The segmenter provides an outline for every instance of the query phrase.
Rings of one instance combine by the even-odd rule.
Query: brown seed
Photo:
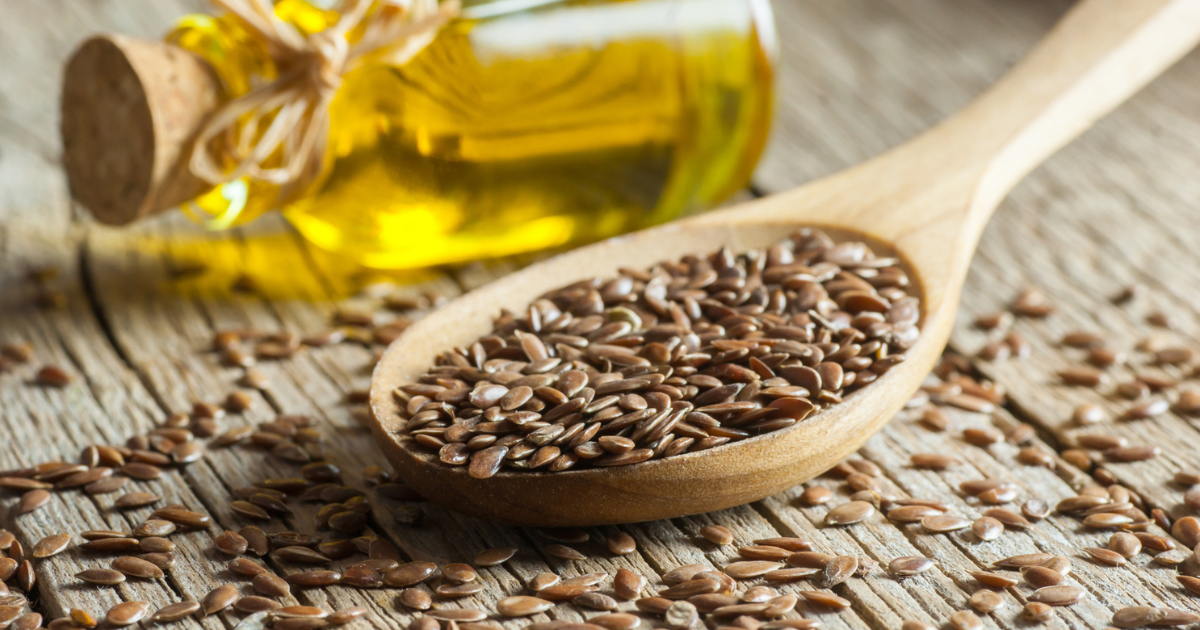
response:
[[[1109,548],[1127,558],[1131,558],[1137,555],[1142,549],[1142,542],[1138,537],[1132,534],[1123,532],[1119,532],[1113,534],[1109,539]]]
[[[854,556],[838,556],[828,562],[822,571],[817,581],[818,585],[824,588],[830,588],[845,581],[855,574],[858,568],[858,558]]]
[[[476,571],[469,565],[461,563],[452,563],[442,567],[441,572],[444,579],[450,582],[459,584],[474,581],[477,577]]]
[[[1121,554],[1111,550],[1103,548],[1090,547],[1083,549],[1091,558],[1101,564],[1111,566],[1120,566],[1126,564],[1126,559]]]
[[[290,585],[304,588],[308,588],[329,586],[338,583],[341,578],[340,572],[329,570],[316,570],[288,575],[285,579]]]
[[[985,586],[993,588],[1009,588],[1017,585],[1018,581],[1015,579],[1003,574],[981,571],[973,571],[969,574]]]
[[[1004,525],[998,520],[988,516],[984,516],[972,522],[971,527],[972,532],[982,541],[988,541],[997,538],[1003,533]]]
[[[1113,626],[1120,628],[1135,628],[1145,626],[1175,626],[1188,625],[1200,622],[1200,615],[1189,611],[1141,606],[1133,606],[1120,609],[1115,612],[1112,619]]]
[[[157,510],[151,514],[152,518],[165,520],[174,523],[179,526],[193,528],[202,528],[210,526],[212,522],[211,517],[200,513],[177,507],[168,507]]]
[[[384,583],[391,587],[403,588],[419,583],[430,577],[437,568],[434,563],[417,561],[404,564],[384,574]]]
[[[246,552],[248,544],[246,539],[242,535],[227,530],[214,540],[214,546],[223,553],[230,555],[240,555]]]
[[[571,600],[573,605],[583,608],[594,610],[616,610],[619,604],[614,598],[599,592],[592,592],[584,593]]]
[[[620,568],[614,576],[613,585],[616,596],[624,600],[631,600],[639,597],[642,590],[646,587],[647,583],[646,579],[642,576],[627,568]]]
[[[187,601],[166,606],[161,608],[150,617],[150,621],[156,623],[170,623],[179,621],[193,614],[201,609],[201,605],[197,602],[191,601]]]
[[[545,551],[552,556],[566,560],[586,560],[586,556],[573,548],[564,545],[556,544],[550,544],[545,546]]]
[[[32,550],[32,557],[38,559],[50,557],[59,553],[66,549],[70,542],[70,536],[67,534],[56,534],[45,537],[35,544]]]
[[[844,609],[850,606],[850,601],[828,592],[822,591],[800,591],[797,594],[805,599],[805,601],[811,605],[824,608],[838,610]]]
[[[1052,606],[1066,606],[1075,604],[1083,598],[1085,593],[1080,587],[1072,585],[1057,585],[1040,588],[1036,590],[1028,596],[1029,601],[1039,602]]]
[[[296,545],[279,548],[275,551],[275,555],[284,561],[293,562],[301,564],[322,565],[329,564],[332,559],[310,548]]]
[[[215,588],[211,591],[202,599],[201,603],[204,615],[211,615],[224,609],[230,606],[240,597],[236,586],[226,584]]]
[[[329,625],[338,626],[343,625],[362,617],[368,613],[367,608],[360,606],[355,606],[339,610],[329,615],[325,619]]]
[[[432,599],[427,592],[419,589],[409,588],[401,592],[399,599],[400,603],[413,610],[428,610],[432,605]]]
[[[1061,584],[1064,579],[1064,575],[1052,569],[1042,566],[1029,566],[1025,567],[1021,567],[1021,574],[1023,579],[1035,589]]]
[[[176,525],[169,521],[152,518],[142,523],[134,530],[133,535],[136,537],[161,537],[166,536],[172,533],[176,530]]]
[[[1109,381],[1107,374],[1097,369],[1084,367],[1076,367],[1060,371],[1059,376],[1065,384],[1078,386],[1082,386],[1095,388]]]
[[[812,546],[810,542],[801,538],[793,537],[771,537],[773,538],[757,539],[752,542],[758,545],[764,545],[786,549],[792,552],[798,552],[810,550]]]
[[[968,602],[970,606],[980,613],[989,614],[998,610],[1004,606],[1004,599],[994,591],[982,589],[971,595]]]
[[[949,620],[950,626],[952,630],[982,630],[984,627],[982,620],[972,612],[963,610],[952,613]]]
[[[1107,460],[1113,462],[1131,462],[1148,460],[1158,456],[1161,452],[1160,448],[1156,446],[1127,446],[1106,450],[1104,454]]]
[[[277,576],[267,573],[263,573],[253,577],[252,582],[252,586],[256,592],[263,596],[276,598],[287,597],[290,593],[290,588],[287,582]]]
[[[957,459],[948,455],[937,453],[918,453],[912,455],[910,459],[911,463],[914,468],[933,470],[943,470],[959,463]]]
[[[239,530],[238,535],[245,539],[247,543],[246,551],[253,555],[261,557],[267,554],[270,548],[269,540],[263,530],[256,526],[247,526]]]
[[[233,605],[234,610],[243,614],[252,614],[267,611],[274,611],[282,608],[282,604],[266,597],[256,596],[242,596]]]
[[[163,570],[154,564],[145,560],[139,558],[128,556],[124,556],[114,559],[111,563],[111,567],[129,577],[149,579],[156,579],[164,577]]]
[[[99,568],[85,570],[75,574],[76,577],[83,581],[94,584],[111,586],[125,582],[126,578],[124,574],[116,570]]]
[[[383,585],[383,579],[381,574],[369,565],[359,563],[355,565],[348,566],[343,572],[341,578],[341,583],[360,588],[376,588]]]
[[[1055,557],[1051,554],[1045,553],[1031,553],[1012,556],[993,562],[993,566],[1002,568],[1015,569],[1025,566],[1041,565]]]
[[[45,386],[59,388],[65,387],[71,383],[73,379],[72,375],[62,368],[57,366],[49,365],[39,369],[36,375],[36,380],[38,384]]]
[[[906,577],[916,575],[930,569],[935,565],[934,561],[928,558],[917,556],[904,556],[893,559],[889,564],[888,570],[891,574],[897,577]]]
[[[151,464],[140,462],[130,462],[121,467],[121,473],[129,477],[140,480],[155,480],[162,476],[162,470],[157,466]]]
[[[152,536],[143,538],[139,542],[139,550],[148,553],[165,553],[175,551],[176,545],[165,538]]]
[[[961,529],[971,526],[972,521],[960,516],[948,514],[939,514],[924,517],[921,521],[921,526],[926,530],[932,533],[944,533]]]
[[[607,537],[605,541],[606,546],[611,553],[618,555],[626,555],[636,550],[636,543],[632,536],[624,532],[618,532]]]
[[[726,565],[723,570],[726,574],[735,579],[745,579],[760,576],[771,571],[782,568],[784,566],[781,562],[759,561],[740,561]]]
[[[474,562],[475,566],[484,567],[497,566],[509,560],[517,553],[517,549],[513,548],[493,548],[481,552],[475,557]]]
[[[814,506],[826,503],[833,498],[833,492],[828,488],[824,486],[812,486],[805,489],[800,498],[800,501],[807,506]]]
[[[443,584],[439,585],[435,588],[435,592],[439,595],[445,598],[450,598],[463,597],[473,595],[483,591],[485,587],[479,583],[464,583],[462,584]]]
[[[718,545],[728,545],[732,543],[734,538],[732,532],[728,529],[718,525],[710,524],[701,528],[700,535],[711,543]]]
[[[610,613],[596,616],[588,619],[588,623],[599,626],[605,630],[633,630],[641,623],[641,619],[635,615],[627,613]]]
[[[824,523],[828,526],[848,525],[860,522],[868,518],[874,513],[875,509],[872,504],[864,501],[851,501],[831,509],[826,515]]]
[[[147,602],[124,602],[114,606],[107,611],[105,619],[108,624],[115,627],[121,627],[131,625],[139,622],[149,612],[150,606]]]
[[[1053,608],[1046,604],[1039,602],[1029,602],[1022,608],[1022,615],[1027,619],[1034,622],[1044,622],[1052,619],[1054,615]]]
[[[155,495],[143,492],[132,492],[119,497],[114,502],[114,506],[121,509],[141,507],[161,501],[161,498]]]
[[[175,554],[168,552],[162,553],[144,553],[137,558],[147,561],[165,571],[173,567],[176,561]]]

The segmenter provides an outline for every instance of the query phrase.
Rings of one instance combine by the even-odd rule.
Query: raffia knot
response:
[[[306,35],[276,16],[270,0],[212,0],[214,4],[237,18],[251,35],[264,43],[279,72],[276,79],[222,105],[208,119],[195,140],[189,165],[193,174],[211,184],[220,185],[246,177],[281,187],[278,202],[281,206],[294,198],[320,176],[329,132],[329,106],[342,82],[342,77],[367,56],[398,66],[413,58],[459,10],[458,0],[359,0],[343,0],[338,21],[322,31]],[[357,29],[358,36],[352,44],[346,35]]]

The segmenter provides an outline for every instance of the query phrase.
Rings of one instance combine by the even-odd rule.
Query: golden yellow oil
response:
[[[368,62],[348,73],[332,104],[330,138],[324,174],[301,198],[279,209],[310,242],[374,268],[409,268],[515,254],[594,241],[714,206],[746,183],[764,145],[772,108],[773,25],[765,0],[490,0],[465,3],[463,16],[447,25],[427,48],[402,67]],[[268,57],[230,19],[190,16],[169,38],[212,62],[233,97],[275,74]],[[270,185],[240,181],[216,189],[195,202],[217,228],[247,220],[277,206],[277,191]],[[308,33],[323,28],[335,15],[301,0],[280,0],[275,13]]]

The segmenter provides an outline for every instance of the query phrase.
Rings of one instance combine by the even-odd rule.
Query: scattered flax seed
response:
[[[72,375],[60,367],[51,365],[40,368],[36,375],[36,382],[41,385],[49,387],[62,388],[68,386],[73,380]]]
[[[1004,599],[993,590],[982,589],[973,593],[969,599],[969,604],[977,611],[984,614],[989,614],[1001,609],[1004,605]]]
[[[935,564],[933,560],[928,558],[917,556],[906,556],[893,559],[889,564],[888,569],[891,574],[897,577],[906,577],[916,575],[932,568]]]
[[[872,504],[864,501],[851,501],[831,509],[826,515],[824,521],[827,526],[849,525],[860,522],[868,518],[874,513],[875,509]]]
[[[1044,318],[1053,313],[1055,309],[1043,292],[1035,288],[1029,288],[1022,292],[1013,302],[1010,306],[1010,310],[1016,315],[1034,318]]]
[[[982,314],[976,317],[973,322],[974,327],[985,330],[1005,330],[1010,327],[1013,321],[1013,314],[1002,310],[1001,312]]]
[[[981,584],[987,587],[1003,589],[1012,587],[1018,584],[1017,580],[1004,574],[982,571],[973,571],[969,573]]]
[[[727,528],[717,525],[710,524],[701,528],[700,535],[711,543],[718,545],[728,545],[732,543],[734,539],[732,532]]]
[[[1049,605],[1041,602],[1027,602],[1022,611],[1022,615],[1027,619],[1034,622],[1045,622],[1051,620],[1054,616],[1053,608]]]
[[[1170,407],[1169,401],[1164,400],[1155,400],[1132,406],[1125,411],[1125,418],[1132,420],[1142,420],[1152,418],[1166,412]]]
[[[824,486],[810,486],[804,490],[800,497],[800,502],[807,506],[814,506],[826,503],[833,498],[833,494],[831,490]]]
[[[1109,549],[1094,547],[1089,547],[1082,550],[1098,563],[1109,566],[1119,566],[1124,565],[1128,562],[1125,557],[1118,553]]]
[[[1200,614],[1188,611],[1173,609],[1142,606],[1133,606],[1120,609],[1113,614],[1112,625],[1118,628],[1136,628],[1146,626],[1155,626],[1164,627],[1190,625],[1200,622]]]
[[[1083,367],[1075,367],[1059,371],[1058,375],[1064,384],[1077,386],[1081,386],[1095,388],[1108,382],[1110,377],[1104,372],[1093,368]]]
[[[959,463],[957,459],[949,455],[938,453],[915,453],[910,458],[910,462],[914,468],[933,470],[943,470]]]
[[[946,533],[966,528],[971,526],[972,521],[966,518],[957,515],[947,514],[939,514],[924,517],[920,521],[922,528],[931,533]]]
[[[982,541],[988,541],[996,539],[1003,534],[1004,526],[1000,521],[992,517],[984,516],[974,521],[971,525],[972,532]]]
[[[973,612],[964,610],[956,612],[950,615],[949,623],[952,630],[982,630],[984,627],[983,621]]]

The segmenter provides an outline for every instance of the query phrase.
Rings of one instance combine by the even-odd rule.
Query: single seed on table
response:
[[[371,566],[361,563],[345,567],[340,579],[341,583],[350,586],[361,588],[376,588],[383,585],[383,579],[381,574]]]
[[[854,556],[838,556],[827,563],[815,581],[817,585],[823,588],[831,588],[845,581],[855,574],[858,568],[858,558]]]
[[[684,599],[697,595],[714,593],[718,591],[723,587],[719,581],[711,579],[702,579],[698,578],[679,583],[664,590],[660,591],[659,596],[671,600]]]
[[[631,600],[639,597],[641,592],[647,586],[647,580],[642,576],[627,568],[620,568],[616,573],[613,580],[613,586],[614,592],[618,598],[625,600]]]
[[[332,561],[330,558],[310,548],[296,545],[284,547],[275,550],[275,555],[283,560],[303,564],[319,565],[328,564]]]
[[[537,595],[542,598],[553,601],[565,601],[573,599],[584,593],[594,591],[599,589],[595,585],[583,584],[574,584],[561,583],[552,585],[537,591]]]
[[[619,604],[614,598],[599,592],[594,591],[579,595],[571,600],[573,605],[583,608],[594,610],[606,610],[611,611],[617,609]],[[481,584],[479,589],[482,590]]]
[[[824,486],[809,486],[801,495],[800,500],[804,505],[811,506],[821,505],[832,499],[833,495],[831,490]]]
[[[1200,614],[1182,610],[1141,606],[1133,606],[1120,609],[1113,614],[1112,625],[1118,628],[1135,628],[1145,626],[1177,626],[1188,625],[1200,622]]]
[[[1012,556],[995,561],[991,564],[996,567],[1011,569],[1018,569],[1024,566],[1042,565],[1054,557],[1052,554],[1044,553],[1031,553]]]
[[[83,581],[93,584],[110,586],[119,584],[126,581],[126,576],[119,571],[111,569],[94,568],[85,570],[75,574],[75,577]],[[15,572],[15,563],[13,563],[13,569]]]
[[[115,605],[107,611],[105,619],[110,626],[117,627],[121,627],[131,625],[139,622],[149,611],[150,605],[145,602],[131,601],[133,602],[125,602]]]
[[[1006,575],[991,572],[981,571],[973,571],[969,574],[983,585],[992,588],[1009,588],[1018,584],[1017,580]]]
[[[1061,585],[1048,586],[1040,588],[1036,590],[1028,596],[1029,601],[1039,602],[1052,606],[1067,606],[1072,605],[1078,602],[1084,597],[1085,593],[1082,588],[1072,585]]]
[[[726,565],[723,570],[725,574],[735,579],[745,579],[760,576],[771,571],[779,569],[783,567],[783,563],[766,561],[739,561]]]
[[[161,498],[153,494],[142,492],[132,492],[121,496],[114,501],[114,507],[123,509],[128,508],[133,508],[147,506],[162,500]]]
[[[1004,599],[994,591],[982,589],[972,594],[968,602],[972,608],[981,613],[988,614],[995,612],[1004,606]]]
[[[139,550],[146,553],[162,553],[175,551],[176,546],[174,543],[162,537],[151,536],[140,539],[138,546]]]
[[[701,528],[700,535],[711,543],[719,545],[728,545],[732,543],[734,538],[732,532],[727,528],[717,525],[709,524]]]
[[[124,556],[114,559],[111,563],[111,567],[129,577],[149,579],[158,579],[164,576],[163,570],[154,564],[145,560],[139,558],[128,556]]]
[[[589,618],[587,623],[599,626],[605,630],[633,630],[641,623],[641,619],[635,615],[628,613],[608,613]]]
[[[442,567],[441,572],[444,579],[450,582],[459,584],[474,581],[477,577],[476,571],[469,565],[461,563],[451,563]]]
[[[36,630],[42,626],[43,619],[41,614],[30,612],[15,618],[9,626],[9,630]]]
[[[618,555],[626,555],[636,550],[636,543],[632,536],[624,532],[618,532],[607,537],[605,541],[606,546],[611,553]]]
[[[991,508],[983,512],[984,518],[991,518],[1001,523],[1005,528],[1012,529],[1027,529],[1032,527],[1032,523],[1028,521],[1025,517],[1011,510],[1003,508]]]
[[[1161,453],[1161,449],[1156,446],[1127,446],[1106,450],[1104,454],[1107,460],[1111,462],[1130,462],[1143,461],[1155,458]]]
[[[411,609],[420,611],[427,610],[432,606],[432,599],[428,592],[414,588],[407,588],[401,592],[399,599],[400,603]]]
[[[509,560],[517,553],[517,549],[513,548],[493,548],[481,552],[475,557],[474,562],[475,566],[484,567],[497,566]]]
[[[223,553],[230,555],[240,555],[246,552],[248,545],[246,538],[237,533],[227,530],[214,540],[214,546]]]
[[[1064,575],[1052,569],[1042,566],[1028,566],[1021,568],[1021,577],[1031,586],[1036,589],[1061,584],[1064,579]]]
[[[1094,388],[1107,382],[1109,378],[1105,372],[1097,369],[1079,366],[1060,371],[1058,374],[1064,384],[1070,385],[1090,387]]]
[[[924,517],[920,521],[922,528],[931,533],[945,533],[962,529],[971,526],[972,521],[961,516],[949,514],[938,514]]]
[[[421,582],[430,577],[437,568],[435,564],[430,562],[416,561],[401,565],[384,574],[384,581],[387,586],[401,588],[411,586]]]
[[[436,587],[435,592],[442,597],[449,598],[463,597],[473,595],[483,591],[485,588],[483,584],[477,583],[463,583],[459,584],[441,584]]]
[[[778,592],[770,587],[764,586],[756,586],[749,589],[742,594],[741,601],[748,603],[763,603],[778,596]]]
[[[896,577],[907,577],[915,575],[930,569],[936,564],[932,559],[918,556],[901,556],[890,561],[888,569],[891,574]]]
[[[793,552],[782,548],[766,545],[749,545],[738,548],[739,557],[749,560],[765,560],[780,561],[787,560]]]
[[[1139,538],[1130,533],[1122,532],[1112,534],[1109,539],[1109,548],[1126,558],[1131,558],[1137,555],[1142,549],[1142,544]]]
[[[329,615],[325,619],[329,625],[337,626],[344,625],[366,615],[368,611],[367,608],[360,606],[354,606],[339,610]]]
[[[285,597],[290,594],[290,588],[287,582],[275,575],[265,573],[254,576],[251,583],[255,591],[261,595],[276,598]]]
[[[73,381],[72,375],[62,368],[57,366],[49,365],[39,369],[36,375],[36,382],[41,385],[50,387],[61,388],[65,387]]]
[[[950,628],[953,630],[981,630],[985,627],[982,621],[974,612],[964,610],[952,613],[949,619]]]
[[[57,554],[66,549],[70,542],[70,536],[67,534],[55,534],[46,537],[37,542],[32,549],[31,557],[39,559],[50,557]]]
[[[943,470],[959,463],[957,459],[948,455],[937,453],[917,453],[912,455],[910,459],[911,465],[915,468],[931,470]]]
[[[90,551],[95,551],[111,553],[122,553],[136,551],[141,551],[141,546],[139,540],[130,537],[126,538],[102,538],[86,542],[81,547]]]
[[[138,558],[147,561],[165,571],[173,567],[176,561],[175,553],[167,552],[154,552],[141,554]]]
[[[220,611],[232,605],[239,597],[237,586],[226,584],[215,588],[204,597],[201,602],[204,615],[210,615]]]
[[[753,541],[756,545],[764,545],[786,549],[793,552],[807,551],[811,549],[811,543],[801,538],[793,537],[771,537],[773,538],[757,539]]]
[[[549,554],[555,557],[566,560],[584,560],[588,557],[573,548],[564,545],[558,544],[549,544],[545,546],[545,551]]]
[[[267,611],[274,611],[282,608],[282,604],[266,597],[258,596],[243,596],[233,603],[233,607],[235,611],[244,614],[252,614]]]
[[[1064,556],[1053,556],[1040,565],[1041,566],[1051,569],[1065,576],[1071,572],[1071,561]]]
[[[868,518],[874,513],[875,509],[872,504],[864,501],[851,501],[833,508],[826,514],[824,522],[828,526],[846,525],[858,523]]]
[[[304,588],[308,588],[329,586],[338,583],[341,578],[340,572],[329,570],[315,570],[288,575],[284,578],[290,585]]]
[[[166,536],[172,533],[176,530],[176,526],[173,522],[169,521],[152,518],[139,525],[133,532],[133,537],[161,537]]]
[[[989,516],[984,516],[971,523],[971,527],[972,533],[982,541],[988,541],[996,539],[1003,533],[1004,525],[998,520]]]

